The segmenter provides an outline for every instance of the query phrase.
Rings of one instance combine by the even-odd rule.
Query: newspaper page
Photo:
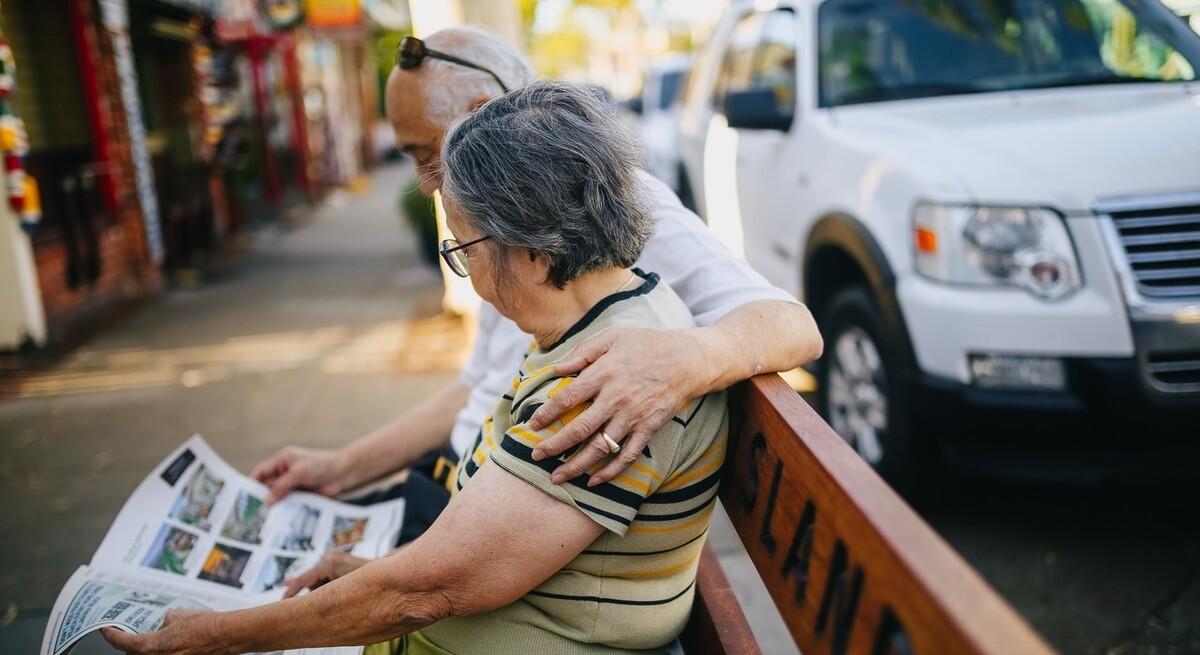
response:
[[[404,503],[402,499],[366,507],[353,506],[310,493],[296,492],[271,507],[266,504],[267,488],[224,462],[200,436],[194,436],[168,456],[137,488],[121,510],[88,566],[79,568],[60,594],[49,619],[41,655],[62,655],[85,634],[109,626],[134,632],[153,631],[170,609],[238,609],[281,599],[284,580],[314,565],[327,549],[339,549],[364,558],[377,558],[389,552],[399,532]],[[291,653],[338,655],[362,652],[360,648],[295,651]]]

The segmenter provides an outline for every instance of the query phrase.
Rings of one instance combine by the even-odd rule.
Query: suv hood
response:
[[[1053,206],[1069,212],[1090,210],[1098,197],[1182,190],[1200,185],[1200,84],[1162,84],[1065,88],[887,102],[837,108],[830,111],[835,138],[845,138],[867,153],[910,168],[909,172],[938,189],[959,188],[968,197],[935,199]]]

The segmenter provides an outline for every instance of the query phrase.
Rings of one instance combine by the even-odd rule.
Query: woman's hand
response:
[[[357,569],[370,561],[366,559],[357,557],[338,551],[327,551],[317,565],[294,578],[285,581],[286,592],[283,598],[289,598],[294,596],[304,589],[315,589],[326,583],[343,576]]]
[[[261,462],[252,470],[251,477],[268,486],[270,490],[268,502],[273,503],[279,501],[292,491],[299,489],[310,490],[323,495],[331,497],[343,491],[345,487],[338,455],[338,451],[287,446]]]
[[[131,655],[211,655],[225,652],[214,638],[211,619],[216,613],[209,611],[188,611],[176,610],[168,613],[157,631],[137,635],[113,628],[103,628],[101,633],[105,640],[118,651]]]

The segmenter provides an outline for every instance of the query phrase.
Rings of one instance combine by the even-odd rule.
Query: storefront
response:
[[[221,0],[6,0],[0,8],[0,29],[17,62],[15,92],[0,99],[0,107],[24,118],[28,147],[4,156],[8,169],[22,169],[41,186],[40,225],[23,231],[12,214],[0,236],[0,351],[55,337],[121,301],[143,297],[161,287],[163,280],[194,279],[237,230],[279,217],[293,207],[314,201],[328,188],[361,184],[371,163],[370,128],[377,117],[373,59],[364,15],[356,0],[310,0],[302,6],[295,0]]]
[[[374,83],[369,77],[364,84],[364,72],[373,73],[373,63],[367,64],[366,34],[355,37],[344,31],[330,33],[308,30],[298,36],[305,102],[306,122],[316,177],[327,187],[354,185],[371,164],[369,136],[374,114]]]
[[[209,50],[205,33],[206,15],[184,5],[153,0],[131,0],[129,7],[129,31],[147,152],[153,172],[154,188],[162,234],[165,271],[169,273],[202,267],[207,257],[217,246],[218,222],[209,180],[212,174],[212,149],[205,147],[205,113],[202,103],[202,58]]]
[[[229,62],[238,80],[237,94],[242,110],[227,142],[242,152],[235,179],[231,179],[231,192],[244,200],[245,214],[254,217],[278,215],[291,207],[314,200],[318,195],[308,136],[294,29],[299,25],[302,15],[294,2],[266,2],[264,12],[256,0],[227,0],[218,13],[216,35],[219,42],[236,56]]]
[[[24,123],[28,147],[23,157],[9,159],[8,166],[20,165],[41,187],[41,221],[32,232],[27,260],[33,271],[21,271],[19,278],[35,280],[50,333],[113,302],[138,297],[157,287],[159,280],[152,238],[137,192],[133,156],[111,33],[103,26],[98,5],[89,0],[6,0],[0,10],[0,27],[17,63],[14,90],[6,104]],[[6,191],[12,193],[12,181],[5,179]]]

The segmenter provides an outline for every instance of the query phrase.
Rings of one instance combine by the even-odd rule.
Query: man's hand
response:
[[[216,641],[216,636],[211,629],[210,619],[214,613],[207,611],[182,611],[176,610],[168,613],[158,631],[136,635],[113,628],[104,628],[101,632],[105,640],[118,651],[131,655],[208,655],[225,652]]]
[[[332,550],[326,552],[318,564],[296,577],[285,581],[286,590],[283,598],[289,598],[294,596],[304,589],[315,589],[326,583],[341,577],[357,569],[370,561],[366,559],[353,556],[347,553]]]
[[[529,427],[540,431],[570,410],[592,400],[591,405],[557,434],[538,445],[533,454],[536,459],[554,456],[585,440],[589,442],[553,473],[553,481],[558,484],[582,474],[610,454],[599,433],[603,432],[622,445],[619,454],[588,480],[590,487],[611,480],[635,462],[650,438],[692,399],[725,388],[761,373],[786,371],[818,359],[824,345],[811,313],[801,304],[775,300],[749,302],[729,312],[716,323],[707,327],[675,330],[612,329],[582,344],[557,366],[559,375],[581,374],[532,416]]]
[[[326,496],[332,497],[347,488],[340,469],[337,451],[288,446],[259,463],[251,472],[252,477],[270,488],[268,503],[277,502],[294,490],[301,489],[310,490]]]
[[[532,416],[529,426],[535,430],[543,429],[569,410],[590,400],[591,405],[556,434],[538,445],[533,454],[535,460],[555,456],[591,437],[588,447],[582,447],[553,473],[552,480],[559,484],[582,474],[610,454],[599,435],[602,431],[621,445],[621,450],[606,466],[591,476],[588,485],[593,486],[612,480],[635,462],[653,435],[692,399],[706,392],[711,382],[705,367],[704,351],[692,330],[661,330],[634,328],[613,328],[581,344],[556,367],[560,375],[579,374],[573,383],[564,388]]]

